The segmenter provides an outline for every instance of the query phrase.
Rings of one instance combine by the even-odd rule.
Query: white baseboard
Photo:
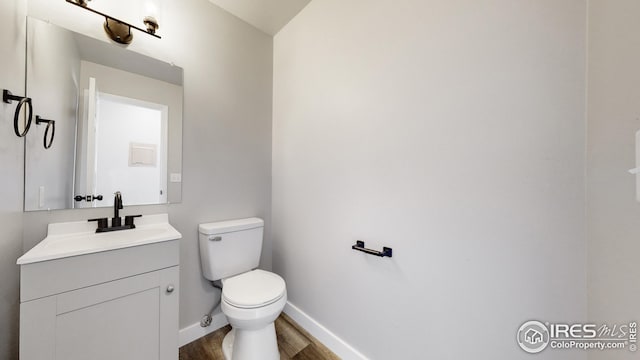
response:
[[[215,313],[213,317],[211,325],[205,328],[201,327],[199,322],[191,325],[184,328],[179,331],[179,347],[180,347],[198,339],[227,325],[229,323],[223,313]]]
[[[329,330],[291,303],[287,301],[284,312],[303,328],[307,331],[335,354],[345,360],[367,360],[369,359],[352,347]]]
[[[368,358],[352,347],[318,322],[288,301],[283,311],[303,328],[343,360],[369,360]],[[223,313],[216,313],[213,317],[211,325],[205,328],[201,327],[199,322],[186,327],[179,331],[179,347],[183,346],[223,327],[229,323]]]

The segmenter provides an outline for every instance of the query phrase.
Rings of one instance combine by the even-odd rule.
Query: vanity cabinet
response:
[[[178,356],[179,255],[179,241],[175,239],[147,244],[31,263],[21,264],[20,345],[20,360],[28,360],[177,360]]]

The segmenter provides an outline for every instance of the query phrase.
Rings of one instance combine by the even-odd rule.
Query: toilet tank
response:
[[[258,218],[241,219],[209,223],[199,225],[199,244],[202,270],[204,277],[212,281],[226,278],[252,270],[258,267],[262,248],[264,221]]]

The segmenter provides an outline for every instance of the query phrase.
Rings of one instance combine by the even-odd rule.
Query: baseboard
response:
[[[205,328],[201,327],[199,322],[191,325],[179,330],[179,347],[185,345],[219,329],[227,325],[229,323],[223,313],[215,313],[213,317],[211,325]]]
[[[368,358],[363,355],[307,314],[291,303],[287,301],[284,312],[299,325],[313,336],[340,358],[346,360],[368,360]]]

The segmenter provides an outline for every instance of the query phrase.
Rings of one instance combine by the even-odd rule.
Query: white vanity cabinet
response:
[[[108,248],[72,256],[29,262],[37,257],[43,258],[44,248],[56,249],[58,245],[46,240],[56,240],[60,243],[72,242],[68,237],[51,235],[51,225],[48,237],[42,242],[47,246],[37,247],[19,259],[21,267],[20,342],[20,360],[128,360],[178,360],[179,244],[180,234],[167,223],[169,233],[162,235],[141,225],[139,229],[125,230],[120,233],[86,234],[87,240],[104,241]],[[127,241],[126,237],[133,237],[133,242]],[[148,242],[150,233],[153,240]],[[147,239],[140,242],[140,237]]]

